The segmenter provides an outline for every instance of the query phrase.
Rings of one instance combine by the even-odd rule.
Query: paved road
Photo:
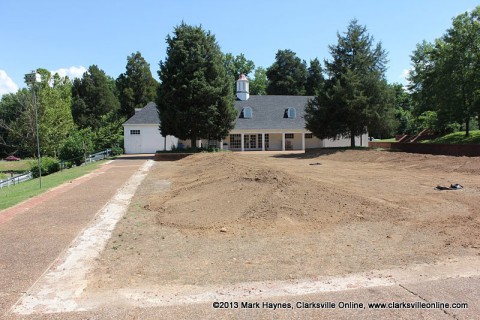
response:
[[[227,302],[239,302],[238,309],[217,309],[212,306],[214,301],[206,303],[193,303],[174,306],[141,308],[135,307],[120,308],[107,305],[97,311],[20,316],[9,313],[10,309],[35,282],[43,275],[62,253],[66,251],[72,242],[92,220],[97,212],[102,209],[118,190],[146,161],[142,158],[122,158],[106,165],[91,174],[16,207],[0,212],[0,319],[212,319],[390,319],[394,318],[407,319],[480,319],[480,276],[474,275],[455,278],[402,283],[389,286],[362,288],[358,289],[262,299],[248,299],[253,307],[257,301],[260,308],[241,308],[242,301],[225,300]],[[467,303],[469,308],[461,309],[440,308],[436,309],[398,309],[378,310],[367,307],[368,302],[390,302]],[[332,307],[332,302],[336,308],[297,308],[297,302],[320,303]],[[282,309],[266,308],[263,302],[291,304],[292,308]],[[476,266],[480,273],[480,265]]]
[[[49,267],[61,253],[65,251],[69,245],[116,192],[139,167],[147,160],[141,157],[133,158],[126,157],[115,160],[86,176],[73,181],[31,200],[9,209],[0,212],[0,319],[9,309],[35,282]]]

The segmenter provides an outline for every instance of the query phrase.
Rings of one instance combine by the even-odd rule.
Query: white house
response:
[[[237,81],[237,99],[235,106],[237,117],[234,128],[224,141],[210,141],[206,140],[198,141],[198,146],[214,146],[235,151],[302,150],[311,148],[342,147],[350,146],[350,139],[343,138],[338,140],[328,139],[318,139],[305,129],[305,122],[304,117],[306,104],[313,96],[249,95],[249,80],[242,74]],[[190,145],[190,141],[180,141],[173,136],[163,137],[159,131],[159,119],[155,104],[150,102],[148,105],[124,123],[125,153],[151,153],[157,150],[170,150],[172,146],[176,146],[180,143],[186,146]],[[368,134],[356,137],[356,145],[365,147],[368,143]]]
[[[172,146],[178,147],[178,139],[173,136],[169,136],[165,137],[160,134],[159,127],[160,121],[158,116],[157,107],[154,102],[150,102],[143,108],[138,111],[129,119],[123,124],[124,130],[124,145],[126,154],[154,153],[158,150],[171,150]]]

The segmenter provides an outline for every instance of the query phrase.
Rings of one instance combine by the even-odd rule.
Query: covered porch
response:
[[[308,133],[302,132],[233,132],[223,141],[223,147],[233,151],[281,151],[296,150],[305,151],[305,140]]]

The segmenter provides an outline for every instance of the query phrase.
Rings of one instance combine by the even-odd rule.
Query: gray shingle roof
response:
[[[252,96],[246,101],[235,101],[235,107],[239,113],[236,122],[234,130],[263,129],[267,130],[286,129],[305,129],[305,124],[304,115],[305,111],[305,107],[308,101],[314,97],[312,96],[292,96],[270,95],[264,95],[260,96]],[[253,117],[249,119],[240,118],[240,113],[243,108],[248,106],[252,108],[253,113]],[[296,118],[284,118],[285,110],[290,107],[296,108]]]
[[[143,108],[137,112],[136,111],[135,115],[128,119],[124,124],[159,124],[160,122],[157,110],[156,105],[154,102],[150,102]]]
[[[258,96],[252,95],[247,101],[235,101],[235,108],[238,112],[234,130],[264,129],[265,130],[298,129],[300,130],[305,128],[304,112],[307,102],[314,96],[292,96],[266,95]],[[155,102],[151,102],[124,123],[125,124],[160,124]],[[253,113],[253,117],[249,119],[240,118],[241,110],[247,106],[252,108]],[[285,110],[291,107],[296,108],[296,118],[284,118]]]

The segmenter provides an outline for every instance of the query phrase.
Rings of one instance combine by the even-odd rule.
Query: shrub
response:
[[[123,154],[124,151],[123,148],[122,148],[118,146],[114,146],[111,148],[111,152],[112,156],[115,156]]]
[[[42,176],[45,176],[58,171],[60,170],[60,164],[58,159],[50,157],[45,157],[41,158],[41,164],[40,162],[41,168]],[[37,178],[39,176],[38,167],[38,161],[32,161],[31,164],[30,169],[32,172],[33,177]]]
[[[73,131],[69,137],[65,139],[59,151],[59,156],[60,160],[65,161],[72,162],[78,166],[84,161],[85,155],[92,151],[92,143],[90,138],[87,133],[83,132],[77,132]]]

